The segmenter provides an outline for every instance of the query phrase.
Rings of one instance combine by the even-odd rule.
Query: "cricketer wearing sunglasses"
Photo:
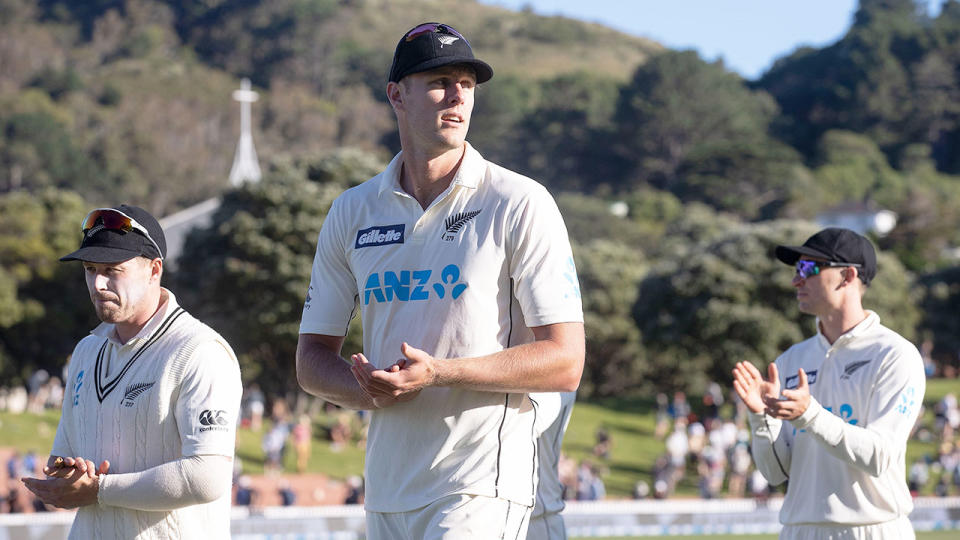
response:
[[[751,363],[739,362],[733,370],[735,390],[750,411],[753,455],[758,469],[772,485],[790,481],[780,513],[781,539],[911,539],[915,537],[908,516],[914,506],[905,481],[906,442],[919,414],[925,390],[925,377],[920,354],[914,345],[881,324],[877,313],[862,308],[862,296],[878,269],[873,245],[864,237],[848,229],[828,228],[810,237],[802,246],[777,246],[776,258],[797,268],[793,280],[800,312],[815,315],[818,334],[788,349],[768,367],[765,378]]]
[[[191,538],[209,540],[230,538],[230,501],[236,421],[242,389],[238,362],[226,340],[180,307],[173,293],[160,285],[166,248],[163,230],[155,218],[141,208],[125,205],[94,210],[83,220],[81,247],[60,260],[81,262],[91,300],[101,324],[77,344],[70,360],[61,417],[43,479],[25,478],[23,483],[44,502],[62,508],[78,508],[69,536],[73,539]]]
[[[485,160],[466,140],[477,86],[492,78],[491,66],[475,58],[466,38],[447,24],[426,23],[409,30],[398,42],[385,90],[398,122],[401,150],[381,174],[343,193],[333,204],[320,233],[301,324],[297,358],[298,383],[308,392],[347,408],[373,410],[366,453],[367,537],[374,540],[523,538],[536,494],[537,435],[556,417],[560,392],[578,388],[584,361],[583,319],[578,282],[566,229],[554,200],[541,184]],[[363,328],[363,351],[349,351],[349,361],[339,356],[350,319],[358,306]],[[530,398],[529,392],[546,392],[547,396]]]

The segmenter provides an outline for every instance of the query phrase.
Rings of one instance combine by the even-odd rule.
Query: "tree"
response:
[[[750,91],[739,76],[726,70],[720,62],[706,63],[693,51],[668,51],[654,57],[637,69],[630,83],[622,88],[616,109],[618,154],[635,165],[631,174],[650,183],[655,187],[682,193],[681,167],[692,154],[705,148],[718,147],[729,141],[739,141],[743,144],[766,144],[767,128],[776,110],[774,101],[766,93]]]
[[[833,130],[825,133],[819,142],[814,173],[816,179],[820,204],[826,206],[852,201],[864,202],[873,201],[885,206],[892,206],[904,198],[906,187],[903,176],[891,167],[886,157],[873,140],[864,135],[845,131]]]
[[[803,48],[780,60],[756,83],[775,97],[783,113],[776,132],[809,157],[815,152],[814,144],[829,130],[848,130],[868,136],[889,156],[895,156],[905,147],[912,144],[930,144],[939,171],[960,172],[955,152],[960,130],[960,78],[954,69],[960,59],[956,45],[960,27],[960,11],[954,1],[945,3],[940,15],[932,22],[926,14],[926,3],[912,0],[862,0],[851,28],[837,43],[821,49]]]
[[[640,217],[616,215],[610,210],[613,203],[601,198],[565,192],[556,198],[570,236],[582,295],[586,336],[586,361],[579,391],[580,396],[606,396],[623,393],[641,384],[645,365],[645,356],[640,341],[640,335],[630,313],[637,296],[639,282],[647,268],[645,253],[655,245],[662,233],[655,227],[656,216],[651,215],[649,222]],[[663,200],[649,203],[650,211],[670,206],[671,196],[665,193]],[[636,207],[645,199],[637,197]],[[665,209],[661,212],[668,215],[673,210]],[[656,199],[652,193],[647,199]]]
[[[0,195],[0,245],[0,363],[0,378],[12,382],[23,382],[35,369],[42,368],[51,373],[58,373],[78,340],[93,328],[97,323],[78,263],[60,263],[58,258],[76,249],[81,237],[79,225],[88,206],[77,193],[46,188],[34,195],[21,191]]]
[[[611,151],[612,117],[619,86],[615,80],[585,73],[577,73],[546,80],[541,83],[536,104],[534,108],[517,121],[515,127],[505,135],[504,163],[543,183],[555,191],[579,191],[595,194],[599,188],[615,188],[619,177],[623,176],[621,163]]]
[[[955,374],[960,367],[960,320],[957,316],[957,307],[960,303],[960,266],[953,266],[922,276],[918,281],[918,289],[923,316],[921,324],[922,331],[931,336],[934,346],[933,354],[940,365],[952,367]]]
[[[771,256],[776,244],[800,244],[818,229],[813,224],[799,221],[774,221],[757,224],[735,224],[700,242],[693,242],[684,255],[667,259],[655,266],[640,285],[640,295],[632,313],[642,334],[649,365],[648,384],[662,389],[683,389],[698,394],[711,381],[728,382],[733,365],[739,361],[749,361],[761,367],[772,361],[789,346],[814,333],[812,318],[799,316],[790,279],[794,271]],[[909,293],[911,277],[891,255],[881,252],[879,273],[864,299],[865,306],[878,312],[885,324],[909,338],[913,337],[919,316]],[[667,234],[671,242],[683,242],[683,236]]]
[[[175,278],[176,288],[184,306],[223,335],[239,355],[244,382],[256,381],[267,392],[281,396],[296,390],[295,354],[302,308],[309,284],[317,237],[332,200],[345,188],[377,172],[383,166],[362,153],[342,152],[318,160],[291,164],[276,164],[261,182],[247,185],[226,193],[209,228],[194,231],[188,236]],[[353,325],[344,350],[362,351],[359,323]]]
[[[586,359],[579,394],[584,397],[621,395],[643,385],[644,379],[649,375],[646,356],[641,343],[639,331],[630,314],[638,293],[638,285],[646,270],[643,254],[639,250],[633,249],[616,240],[596,239],[583,244],[574,242],[573,247],[582,294],[586,340]]]

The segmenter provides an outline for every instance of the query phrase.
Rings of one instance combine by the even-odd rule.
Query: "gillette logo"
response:
[[[376,226],[358,231],[355,243],[355,249],[401,243],[404,243],[404,236],[405,224],[393,224],[395,225]]]

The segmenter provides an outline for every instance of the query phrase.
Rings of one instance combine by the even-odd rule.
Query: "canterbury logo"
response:
[[[126,407],[130,407],[134,405],[134,400],[141,394],[155,385],[154,381],[149,383],[141,383],[128,385],[125,390],[124,396],[122,401]]]
[[[841,379],[849,379],[852,374],[864,366],[870,363],[873,360],[865,360],[852,363],[844,367],[844,373],[841,377]]]
[[[445,221],[445,230],[441,235],[444,240],[453,240],[455,234],[459,232],[465,224],[479,214],[482,210],[474,210],[476,211],[462,212],[449,217]]]
[[[203,410],[199,417],[199,422],[205,426],[224,426],[228,424],[228,420],[224,416],[227,412],[223,410]]]

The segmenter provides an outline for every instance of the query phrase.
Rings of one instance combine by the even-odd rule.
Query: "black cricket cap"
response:
[[[104,263],[123,262],[138,256],[142,256],[152,259],[166,257],[166,242],[162,228],[156,218],[142,208],[128,205],[121,205],[112,208],[131,218],[149,232],[149,237],[135,228],[128,232],[103,226],[101,221],[85,232],[79,249],[61,258],[60,261],[80,260],[85,262]]]
[[[389,76],[389,82],[398,82],[405,76],[453,64],[464,64],[475,70],[477,83],[484,83],[492,78],[493,70],[488,64],[475,58],[470,43],[457,31],[447,24],[432,22],[418,25],[406,33],[397,44]]]
[[[875,277],[877,270],[876,252],[871,242],[865,237],[851,230],[843,228],[827,228],[813,235],[801,246],[777,246],[775,252],[777,259],[789,265],[793,265],[804,255],[838,263],[859,264],[858,275],[865,285]]]

